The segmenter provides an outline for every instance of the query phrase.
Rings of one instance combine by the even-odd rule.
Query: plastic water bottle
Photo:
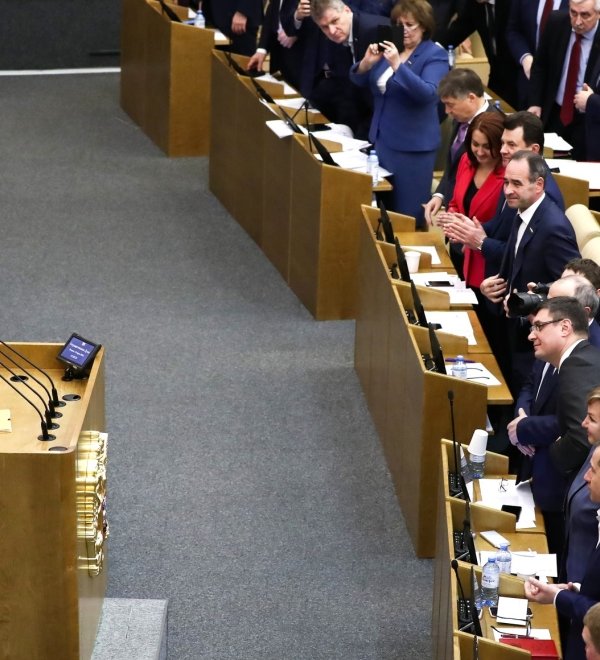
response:
[[[485,454],[480,456],[481,455],[470,454],[470,467],[471,475],[473,479],[480,479],[484,477],[485,467],[485,462],[486,458]]]
[[[501,107],[501,103],[500,100],[496,99],[493,104],[497,111],[502,111]]]
[[[448,52],[448,60],[449,68],[452,69],[455,67],[456,59],[456,54],[454,48],[454,47],[455,46],[449,45],[447,50]]]
[[[376,152],[373,148],[369,153],[367,159],[367,167],[366,172],[371,175],[374,186],[378,184],[379,180],[379,162],[378,157]]]
[[[452,367],[451,372],[452,376],[462,379],[467,379],[467,366],[464,359],[463,355],[457,355]]]
[[[508,544],[502,543],[498,552],[496,556],[496,562],[498,566],[501,573],[511,574],[511,566],[512,556],[508,548]]]
[[[199,9],[196,14],[195,18],[194,19],[194,26],[200,28],[205,28],[206,26],[206,21],[201,9]]]
[[[493,555],[489,557],[488,562],[484,565],[482,573],[481,591],[482,597],[482,605],[491,606],[497,606],[498,602],[498,593],[500,574],[500,570],[495,557]]]
[[[466,484],[472,481],[472,477],[470,468],[466,457],[464,451],[462,447],[460,447],[461,471],[461,473],[465,483]]]

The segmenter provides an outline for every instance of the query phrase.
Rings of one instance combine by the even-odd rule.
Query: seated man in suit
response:
[[[557,415],[559,399],[559,372],[547,362],[536,360],[529,378],[520,393],[515,406],[516,416],[508,425],[509,440],[525,457],[519,473],[521,479],[532,477],[531,489],[535,502],[543,514],[550,553],[557,553],[559,566],[564,543],[564,528],[563,507],[570,480],[555,467],[549,455],[549,448],[560,433]],[[583,277],[575,275],[559,279],[549,287],[548,299],[564,296],[576,298],[582,306],[587,316],[589,342],[600,349],[600,326],[593,320],[600,304],[600,300],[592,284]],[[574,424],[573,433],[584,437],[586,432],[581,428],[579,420],[571,417],[567,420],[567,424]],[[580,399],[584,400],[590,390],[586,388],[586,379],[582,375]]]
[[[545,184],[548,173],[546,163],[540,155],[529,151],[520,151],[515,153],[506,167],[504,190],[507,205],[517,210],[498,273],[483,280],[480,290],[492,303],[497,304],[498,314],[502,313],[500,304],[512,291],[525,292],[529,282],[551,282],[559,278],[567,262],[580,256],[573,227],[564,213],[545,193]],[[509,385],[513,396],[517,396],[529,375],[533,362],[531,343],[528,339],[529,322],[525,319],[509,317],[508,322],[507,339],[510,364]]]
[[[545,584],[534,578],[528,578],[525,583],[525,595],[529,600],[544,604],[554,604],[558,612],[570,620],[569,632],[564,656],[565,660],[578,660],[586,658],[586,651],[582,636],[584,624],[584,618],[589,609],[597,604],[600,600],[600,547],[598,543],[590,555],[580,586],[573,583]],[[591,500],[600,504],[600,444],[596,444],[588,470],[585,475]]]

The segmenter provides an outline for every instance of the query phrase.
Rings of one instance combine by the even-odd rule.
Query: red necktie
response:
[[[546,0],[543,10],[540,22],[539,29],[539,38],[540,38],[546,26],[547,21],[550,14],[553,9],[553,0]]]
[[[571,51],[568,67],[564,94],[560,112],[560,119],[563,125],[567,126],[573,121],[574,113],[574,98],[576,90],[577,80],[581,55],[581,44],[582,34],[576,34],[576,38]]]

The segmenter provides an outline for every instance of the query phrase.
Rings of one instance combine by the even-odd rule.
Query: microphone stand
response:
[[[35,405],[6,378],[0,374],[0,379],[10,386],[12,389],[29,403],[39,415],[41,422],[41,436],[38,436],[38,440],[43,441],[51,441],[57,438],[53,435],[49,434],[47,425],[42,415]]]

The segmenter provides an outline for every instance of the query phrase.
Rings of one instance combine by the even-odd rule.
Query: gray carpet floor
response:
[[[1,222],[0,299],[4,340],[64,341],[73,330],[106,346],[109,452],[110,560],[108,596],[169,599],[169,657],[178,660],[206,658],[341,659],[430,658],[431,562],[415,558],[353,366],[353,322],[315,323],[261,252],[207,189],[208,159],[167,159],[119,108],[119,77],[115,75],[0,77],[3,171],[0,178]]]

